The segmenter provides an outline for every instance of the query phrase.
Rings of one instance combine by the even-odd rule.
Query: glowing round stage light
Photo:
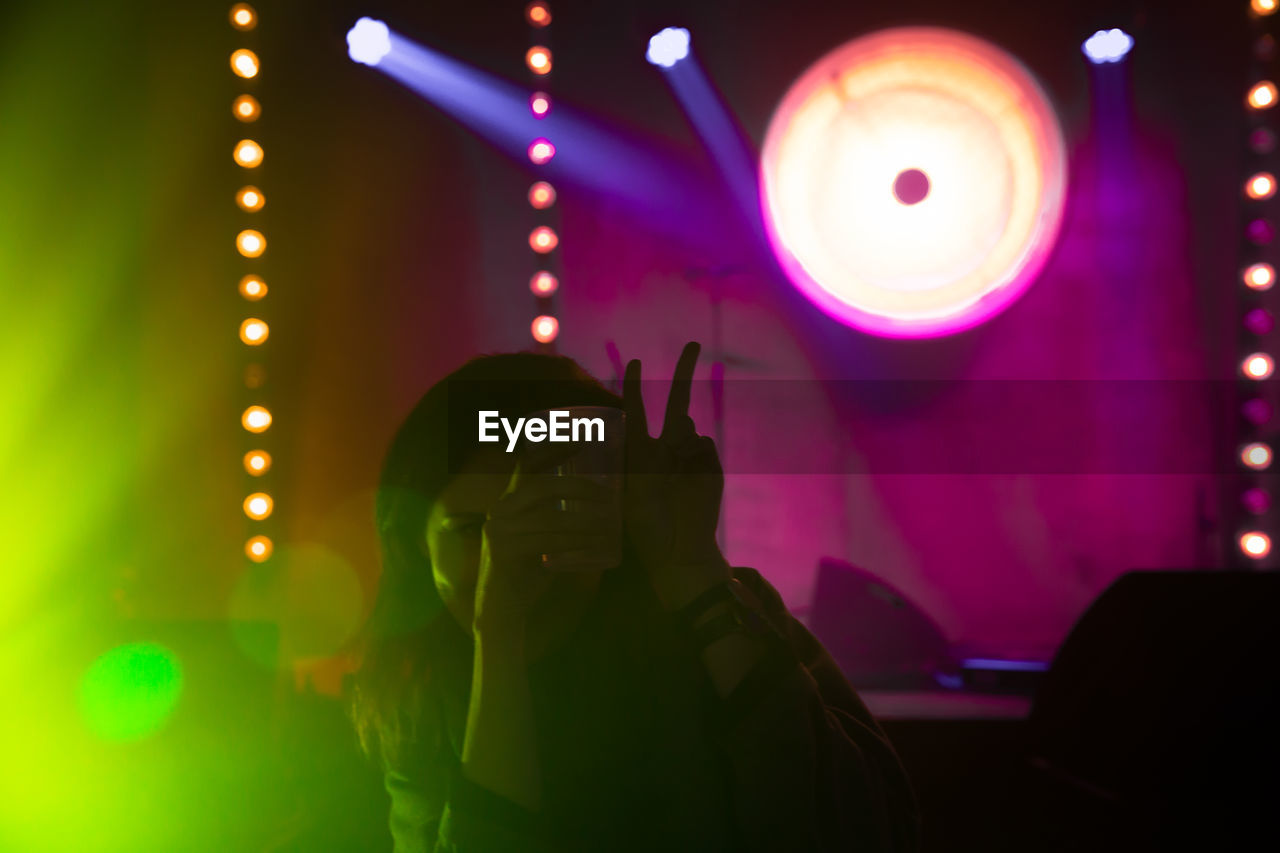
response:
[[[244,459],[244,465],[247,473],[253,476],[261,476],[271,469],[271,457],[266,451],[258,450],[254,450],[245,454]]]
[[[1276,191],[1276,182],[1274,176],[1267,172],[1259,172],[1250,177],[1246,184],[1245,192],[1249,198],[1256,200],[1264,200],[1272,197]]]
[[[256,258],[262,255],[266,248],[266,241],[264,236],[258,231],[251,229],[242,230],[237,236],[236,241],[237,249],[242,256],[249,258]]]
[[[246,186],[237,192],[236,199],[237,205],[242,209],[248,212],[255,212],[261,209],[265,203],[265,199],[260,190],[252,186]]]
[[[532,207],[539,210],[548,208],[554,205],[557,196],[554,188],[549,182],[541,181],[532,185],[528,193],[528,198]]]
[[[1268,379],[1274,371],[1274,363],[1271,357],[1263,353],[1254,353],[1244,359],[1241,366],[1242,373],[1248,378],[1256,380]]]
[[[540,254],[545,254],[554,250],[558,244],[558,237],[553,229],[547,226],[539,226],[530,233],[529,242],[530,247],[536,252]]]
[[[257,20],[257,16],[255,11],[252,7],[245,3],[237,3],[231,7],[229,16],[231,24],[235,29],[242,31],[247,31],[252,29],[256,26]]]
[[[1264,470],[1269,467],[1272,461],[1272,451],[1269,445],[1259,442],[1247,444],[1241,449],[1240,456],[1242,463],[1247,467],[1254,470]]]
[[[1261,559],[1267,556],[1271,549],[1271,540],[1265,533],[1258,531],[1250,531],[1241,535],[1239,539],[1239,547],[1244,554],[1255,559]]]
[[[1244,272],[1243,279],[1246,286],[1252,289],[1262,291],[1270,289],[1275,281],[1275,270],[1270,264],[1260,263],[1249,266]]]
[[[259,102],[252,96],[245,94],[237,97],[233,102],[233,113],[241,122],[249,122],[254,121],[259,117],[261,110]]]
[[[558,322],[555,317],[548,315],[540,315],[535,319],[531,325],[531,333],[535,340],[540,343],[549,343],[553,341],[557,338],[559,329]]]
[[[263,407],[254,405],[246,409],[242,416],[242,426],[248,431],[255,434],[263,432],[269,428],[272,422],[272,418],[268,410]]]
[[[1257,15],[1269,15],[1274,13],[1280,5],[1276,0],[1251,0],[1251,8]]]
[[[255,141],[246,139],[239,142],[234,149],[233,156],[237,164],[245,168],[255,168],[260,165],[264,157],[264,153],[261,147]]]
[[[536,165],[543,165],[550,161],[554,156],[556,151],[555,147],[551,142],[544,138],[537,138],[528,146],[528,155],[531,162]]]
[[[259,535],[251,538],[246,542],[245,550],[246,554],[252,561],[260,563],[265,561],[271,556],[273,549],[273,545],[272,540],[268,537]]]
[[[539,45],[530,48],[526,54],[526,63],[528,67],[534,74],[541,75],[547,75],[552,69],[552,60],[551,51],[544,46]]]
[[[389,30],[385,23],[368,17],[361,17],[349,31],[346,38],[349,56],[353,61],[375,67],[391,50]]]
[[[1119,28],[1109,30],[1099,30],[1082,44],[1082,50],[1092,63],[1099,64],[1119,62],[1126,56],[1132,47],[1134,42],[1133,38]]]
[[[558,289],[559,283],[557,277],[551,273],[546,271],[539,271],[531,277],[529,286],[531,291],[535,296],[544,297],[548,297],[554,294]]]
[[[250,318],[243,321],[240,328],[240,338],[246,345],[259,345],[265,342],[269,336],[269,327],[264,321],[254,318]]]
[[[259,71],[259,61],[255,53],[246,49],[238,49],[232,53],[230,61],[233,71],[239,76],[246,79],[255,77]]]
[[[548,26],[552,20],[552,16],[547,4],[540,0],[536,0],[526,6],[525,15],[526,19],[530,25],[539,28]]]
[[[250,301],[257,301],[263,298],[267,293],[267,287],[262,278],[256,275],[246,275],[241,280],[239,286],[239,292],[246,299]]]
[[[550,96],[542,92],[534,92],[529,98],[530,109],[535,118],[544,118],[549,114],[551,107],[551,103]]]
[[[958,32],[936,28],[896,28],[855,39],[821,58],[789,89],[770,122],[761,159],[761,203],[773,250],[793,284],[822,310],[846,324],[887,337],[923,337],[957,332],[996,315],[1021,295],[1042,269],[1060,229],[1066,193],[1066,161],[1060,124],[1039,85],[1015,59],[989,43]]]
[[[252,519],[261,520],[270,516],[273,510],[273,501],[269,494],[261,492],[252,494],[245,498],[243,505],[245,514]]]
[[[1266,109],[1275,105],[1277,98],[1277,87],[1269,81],[1263,81],[1254,85],[1249,91],[1247,97],[1247,102],[1250,107],[1257,110]]]
[[[654,65],[665,68],[670,68],[688,56],[690,43],[690,32],[685,28],[669,28],[664,29],[650,38],[646,54],[647,61]]]

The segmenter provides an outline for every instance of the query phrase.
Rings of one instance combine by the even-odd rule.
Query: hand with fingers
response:
[[[609,489],[587,478],[526,472],[518,461],[503,495],[489,513],[484,525],[473,622],[477,632],[490,629],[507,631],[526,622],[529,613],[551,584],[554,573],[544,565],[549,556],[604,547],[610,535]],[[565,512],[560,505],[571,500],[577,509]]]
[[[642,563],[658,599],[666,610],[676,610],[715,584],[731,578],[731,572],[715,541],[723,486],[723,472],[713,439],[699,434],[688,412],[692,377],[701,347],[694,341],[685,346],[675,368],[660,435],[654,439],[649,433],[640,387],[642,366],[638,360],[629,361],[624,374],[624,402],[627,430],[627,452],[624,514],[626,537]]]

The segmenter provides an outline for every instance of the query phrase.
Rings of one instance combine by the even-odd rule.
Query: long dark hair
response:
[[[550,408],[578,405],[621,406],[623,401],[568,357],[528,353],[478,356],[431,387],[416,404],[397,431],[385,456],[375,502],[375,519],[383,566],[376,603],[363,635],[363,660],[351,694],[351,715],[363,749],[386,766],[398,764],[407,741],[419,738],[424,694],[433,670],[447,661],[469,660],[470,638],[447,613],[435,587],[431,567],[423,545],[424,525],[435,500],[474,452],[478,409],[498,410],[504,417],[515,417]]]

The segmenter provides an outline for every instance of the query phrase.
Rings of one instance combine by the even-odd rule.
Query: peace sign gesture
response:
[[[625,368],[623,393],[627,433],[625,504],[625,527],[627,538],[643,564],[658,599],[666,610],[677,609],[716,583],[731,578],[731,572],[716,543],[715,535],[723,487],[723,472],[713,439],[699,435],[688,412],[692,377],[700,351],[700,345],[693,341],[685,345],[675,368],[660,436],[650,437],[640,387],[641,361],[632,359]]]

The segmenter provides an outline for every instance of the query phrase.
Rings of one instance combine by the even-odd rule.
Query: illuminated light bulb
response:
[[[557,277],[551,273],[546,271],[539,271],[532,276],[529,284],[531,292],[536,296],[543,297],[548,297],[555,293],[558,289],[559,283]]]
[[[261,520],[269,517],[273,509],[273,500],[267,493],[260,492],[249,495],[245,500],[243,504],[245,514],[255,520]]]
[[[1244,554],[1255,559],[1262,559],[1269,554],[1271,547],[1271,540],[1266,534],[1259,531],[1251,531],[1240,535],[1239,546]]]
[[[248,431],[256,434],[261,433],[268,429],[272,422],[272,417],[266,408],[254,405],[246,409],[242,416],[242,426]]]
[[[1257,380],[1266,379],[1272,375],[1274,368],[1274,363],[1271,357],[1262,353],[1256,353],[1246,357],[1242,364],[1242,371],[1246,377]]]
[[[1245,192],[1250,199],[1261,200],[1270,198],[1275,194],[1276,184],[1274,176],[1266,172],[1261,172],[1252,176],[1246,184]]]
[[[267,293],[267,287],[262,278],[256,275],[246,275],[241,280],[239,286],[239,292],[246,299],[250,301],[257,301],[263,298]]]
[[[540,181],[532,185],[528,193],[528,198],[532,207],[539,210],[551,207],[556,201],[556,192],[553,186],[549,183]]]
[[[252,345],[259,345],[266,341],[269,335],[269,330],[268,326],[264,321],[254,318],[250,318],[243,321],[240,330],[240,338],[245,344]]]
[[[233,102],[233,113],[237,119],[243,122],[249,122],[254,121],[259,117],[261,110],[259,102],[251,95],[244,94],[237,97]]]
[[[261,209],[265,203],[265,199],[260,190],[252,186],[246,186],[237,192],[236,201],[239,207],[248,212],[255,212]]]
[[[1264,470],[1269,467],[1272,461],[1272,451],[1269,445],[1259,442],[1247,444],[1242,448],[1240,454],[1241,461],[1245,466],[1254,470]]]
[[[1119,29],[1099,30],[1082,45],[1082,49],[1092,64],[1102,64],[1119,62],[1126,56],[1134,44],[1134,40],[1130,35]]]
[[[550,161],[555,155],[555,146],[548,140],[544,138],[538,138],[531,143],[528,149],[528,154],[530,161],[536,165],[542,165]]]
[[[271,539],[265,536],[254,536],[246,542],[245,551],[247,556],[255,562],[263,562],[271,556],[273,549],[273,544]]]
[[[230,11],[230,21],[232,26],[236,29],[242,31],[247,31],[253,29],[256,25],[257,21],[257,17],[256,13],[252,7],[245,3],[238,3],[233,5]]]
[[[533,338],[540,343],[549,343],[555,340],[558,335],[559,326],[556,318],[549,315],[541,315],[536,317],[531,325],[531,330]]]
[[[238,49],[232,53],[230,61],[233,71],[239,76],[246,79],[255,77],[259,71],[259,60],[255,53],[247,49]]]
[[[558,244],[558,237],[553,229],[547,226],[539,226],[530,233],[529,242],[530,247],[536,252],[540,254],[545,254],[554,250]]]
[[[539,45],[530,48],[526,54],[526,63],[528,67],[534,74],[543,75],[550,73],[552,66],[552,60],[551,51],[544,46]]]
[[[535,0],[526,7],[525,15],[528,22],[531,26],[540,28],[548,26],[552,20],[552,16],[547,4],[539,0]]]
[[[360,18],[347,34],[348,54],[353,61],[375,67],[391,52],[390,32],[385,23],[365,16]]]
[[[1268,290],[1273,286],[1275,279],[1275,270],[1270,264],[1260,263],[1252,265],[1246,269],[1243,278],[1245,285],[1252,289],[1262,291]]]
[[[266,248],[266,241],[264,236],[258,231],[251,229],[242,230],[237,236],[236,241],[237,250],[245,257],[254,258],[261,256]]]
[[[1264,16],[1274,14],[1280,4],[1275,0],[1251,0],[1251,8],[1256,14]]]
[[[234,150],[234,160],[241,166],[245,168],[255,168],[260,165],[264,157],[264,153],[260,145],[252,140],[246,139],[238,142]]]
[[[266,451],[258,450],[254,450],[245,454],[244,459],[244,463],[247,473],[254,476],[260,476],[270,470],[271,464],[271,457]]]
[[[684,28],[669,28],[664,29],[650,38],[646,54],[647,61],[656,66],[670,68],[688,56],[690,44],[690,32]]]
[[[542,92],[534,92],[530,97],[529,103],[531,112],[535,117],[540,119],[546,117],[551,108],[551,103],[550,96]]]
[[[1262,81],[1252,86],[1248,93],[1247,102],[1250,107],[1257,110],[1271,108],[1277,101],[1277,88],[1271,81]]]

